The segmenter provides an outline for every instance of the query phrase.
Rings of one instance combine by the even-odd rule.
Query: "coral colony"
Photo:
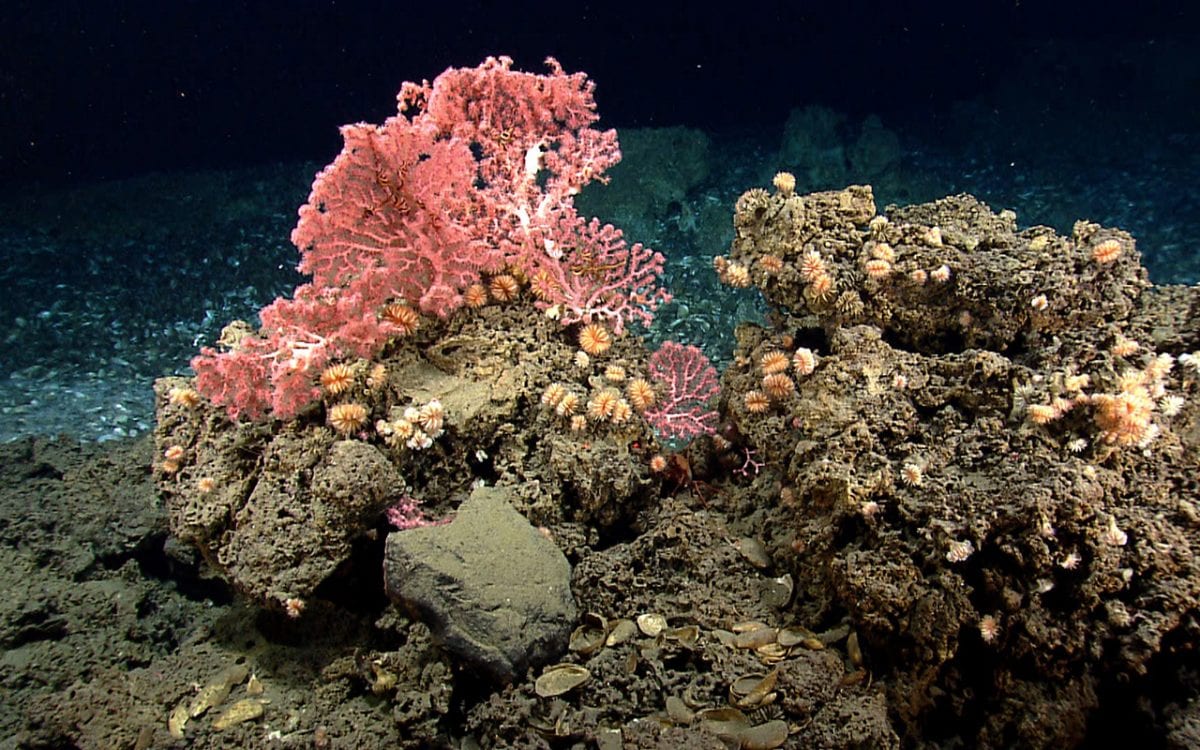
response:
[[[626,621],[656,645],[629,651],[647,664],[676,647],[701,655],[641,671],[657,686],[668,671],[706,669],[705,684],[745,684],[743,667],[757,656],[761,670],[748,707],[781,711],[733,744],[776,748],[809,726],[852,725],[856,735],[840,746],[900,747],[890,721],[914,738],[957,709],[980,719],[980,746],[1061,747],[1094,711],[1097,686],[1143,676],[1193,630],[1197,582],[1195,476],[1200,354],[1195,348],[1195,290],[1150,285],[1130,234],[1080,220],[1067,237],[995,212],[967,194],[878,213],[870,185],[800,195],[789,172],[737,199],[730,252],[712,260],[717,277],[730,287],[758,289],[771,311],[771,325],[739,324],[733,362],[720,377],[698,348],[668,341],[652,354],[625,328],[648,322],[669,296],[659,283],[665,258],[575,210],[574,195],[620,159],[615,132],[597,130],[591,82],[550,60],[548,75],[515,72],[506,57],[401,88],[398,114],[381,125],[347,125],[344,151],[318,175],[292,237],[310,281],[262,310],[260,330],[236,323],[192,361],[197,377],[159,379],[155,471],[173,533],[247,596],[294,617],[310,617],[328,584],[388,522],[384,572],[390,597],[411,605],[391,582],[407,580],[410,541],[467,528],[471,502],[511,511],[535,549],[549,538],[562,568],[560,593],[579,580],[600,621],[666,602],[701,613],[668,632],[652,609]],[[579,626],[570,608],[560,619],[562,643],[618,647],[603,626]],[[630,661],[579,649],[570,668],[625,681]],[[580,554],[574,580],[561,547],[580,549],[604,532],[636,540]],[[468,710],[529,713],[520,686]],[[561,700],[561,717],[577,728],[599,720],[592,704]],[[826,717],[814,724],[807,686],[828,684]],[[639,705],[637,716],[658,715],[657,691],[648,691]],[[805,618],[834,625],[819,636],[800,624]],[[700,714],[689,710],[668,729],[682,731]],[[728,544],[741,523],[758,536]],[[679,454],[662,445],[691,441]]]
[[[312,277],[289,298],[279,298],[262,310],[260,331],[241,330],[222,337],[229,350],[204,349],[193,361],[197,390],[234,417],[289,419],[320,395],[316,377],[327,365],[343,358],[371,358],[392,338],[413,332],[422,314],[446,318],[464,305],[515,298],[522,283],[527,284],[539,308],[565,325],[584,324],[585,341],[597,346],[635,320],[648,325],[657,306],[671,297],[658,283],[665,258],[640,244],[628,245],[619,229],[579,216],[572,199],[589,181],[606,181],[605,171],[621,158],[615,130],[595,130],[594,86],[583,73],[568,74],[551,58],[547,76],[512,71],[509,57],[490,58],[476,68],[448,69],[431,83],[405,83],[398,96],[399,112],[379,126],[363,123],[342,127],[344,150],[318,175],[291,238],[301,252],[300,270]]]

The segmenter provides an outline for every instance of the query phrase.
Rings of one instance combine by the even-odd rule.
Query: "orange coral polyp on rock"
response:
[[[835,288],[833,278],[829,275],[823,273],[812,278],[807,288],[813,299],[822,302],[826,301],[832,297]]]
[[[546,388],[541,397],[542,404],[552,407],[556,407],[567,393],[566,387],[559,383],[552,383]]]
[[[615,391],[610,389],[606,389],[596,394],[594,398],[589,401],[587,405],[587,413],[590,418],[598,420],[610,418],[613,415],[621,396]]]
[[[193,389],[175,387],[170,390],[168,397],[169,403],[176,406],[182,406],[188,408],[194,408],[200,404],[201,400],[199,393]]]
[[[776,350],[764,353],[760,359],[760,367],[764,375],[779,373],[784,372],[788,369],[790,362],[786,353]]]
[[[538,270],[530,280],[530,287],[533,294],[538,300],[545,301],[554,298],[560,287],[547,270]]]
[[[803,376],[811,374],[815,369],[817,361],[815,353],[810,349],[802,347],[797,349],[793,355],[793,365],[797,374]]]
[[[366,425],[368,414],[366,409],[362,404],[352,403],[338,404],[330,408],[328,415],[328,423],[338,432],[346,435],[361,429]]]
[[[582,328],[579,333],[579,344],[581,349],[589,355],[598,355],[611,348],[613,341],[613,335],[606,327],[597,323],[589,323]]]
[[[1092,396],[1092,402],[1097,408],[1094,419],[1101,432],[1102,439],[1109,444],[1130,445],[1141,443],[1151,433],[1151,419],[1155,406],[1155,402],[1144,386],[1137,386],[1117,394],[1100,394]]]
[[[614,424],[624,424],[631,418],[633,411],[631,405],[624,399],[618,398],[613,407],[611,412],[610,419]]]
[[[508,274],[503,274],[493,277],[489,284],[488,289],[492,297],[499,302],[507,302],[514,301],[519,295],[520,287],[516,278]]]
[[[640,412],[653,405],[656,399],[656,394],[653,385],[648,381],[642,378],[637,378],[630,381],[626,387],[626,392],[632,406]]]
[[[787,172],[778,172],[773,179],[773,185],[783,197],[790,197],[794,192],[796,185],[796,179],[793,173]]]
[[[564,417],[573,415],[578,407],[579,399],[578,395],[573,393],[567,392],[560,399],[554,409],[558,415]]]
[[[467,307],[475,309],[483,307],[487,303],[488,299],[487,290],[480,284],[473,284],[466,289],[464,293],[464,303]]]
[[[765,272],[772,275],[778,275],[784,268],[782,259],[775,255],[765,255],[760,258],[758,262],[760,268]]]
[[[892,269],[891,263],[884,259],[874,258],[865,262],[864,269],[868,277],[877,280],[886,278],[891,275]]]
[[[1111,263],[1117,259],[1122,253],[1122,247],[1119,241],[1113,239],[1109,239],[1098,244],[1093,248],[1091,254],[1093,259],[1097,264],[1104,265]]]
[[[336,396],[349,390],[354,385],[354,373],[351,367],[343,363],[338,363],[323,370],[320,376],[320,382],[323,389],[331,396]]]
[[[393,327],[398,335],[405,336],[415,332],[419,325],[420,319],[419,315],[413,308],[401,303],[393,303],[384,307],[380,314],[380,319]]]
[[[776,373],[765,376],[762,382],[762,386],[767,395],[776,400],[784,399],[793,393],[795,389],[795,385],[791,378],[784,374],[780,373]]]
[[[748,288],[751,284],[751,279],[749,271],[744,265],[730,262],[727,266],[725,274],[722,280],[730,286],[737,288]]]
[[[756,414],[765,412],[768,408],[770,403],[767,395],[760,391],[756,390],[745,392],[743,399],[746,410]]]
[[[818,251],[808,251],[803,255],[800,265],[800,275],[807,281],[812,282],[818,278],[826,275],[826,266],[822,257]]]

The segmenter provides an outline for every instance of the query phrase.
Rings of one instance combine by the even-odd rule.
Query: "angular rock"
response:
[[[578,614],[570,587],[570,567],[562,552],[509,504],[504,488],[477,488],[462,505],[451,524],[394,532],[386,540],[385,567],[386,592],[426,623],[446,650],[499,682],[509,682],[529,667],[550,662],[564,651]]]

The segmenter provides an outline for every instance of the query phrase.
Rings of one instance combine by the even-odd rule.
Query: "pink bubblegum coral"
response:
[[[299,271],[312,274],[314,287],[360,295],[364,307],[380,307],[392,299],[402,300],[430,314],[445,316],[461,305],[461,290],[478,280],[479,270],[497,270],[504,257],[477,229],[478,210],[472,185],[477,169],[467,141],[435,141],[436,132],[399,114],[379,126],[360,124],[342,127],[345,148],[334,161],[317,175],[309,200],[301,209],[292,240],[302,252]]]
[[[704,434],[713,434],[718,416],[717,412],[709,407],[709,400],[719,392],[717,372],[699,348],[668,341],[649,358],[648,369],[651,379],[665,387],[666,395],[656,404],[643,413],[648,422],[665,438],[688,439]]]
[[[463,304],[462,292],[484,273],[514,267],[531,280],[542,307],[557,312],[564,323],[604,319],[619,333],[629,320],[650,321],[654,309],[670,297],[657,283],[665,259],[638,244],[629,248],[618,229],[579,217],[572,196],[620,159],[615,131],[597,131],[593,86],[583,73],[566,74],[556,60],[548,59],[548,76],[511,71],[511,58],[489,58],[477,68],[449,69],[431,83],[405,83],[398,96],[399,113],[380,126],[362,123],[343,127],[344,151],[318,175],[291,238],[301,252],[300,270],[313,276],[290,300],[278,299],[262,311],[262,330],[226,353],[206,347],[193,361],[199,390],[234,416],[289,418],[318,394],[313,385],[314,370],[341,356],[371,357],[395,331],[377,314],[384,305],[400,301],[431,315],[447,316]]]
[[[618,334],[629,319],[649,320],[652,309],[670,297],[656,285],[664,258],[639,246],[627,247],[619,230],[580,218],[572,199],[587,182],[605,179],[604,172],[621,158],[615,131],[595,131],[594,85],[581,72],[568,76],[553,58],[547,60],[550,76],[511,71],[511,58],[487,58],[478,68],[447,70],[431,84],[405,83],[398,97],[400,113],[380,126],[360,124],[342,128],[345,146],[338,158],[318,175],[291,239],[304,254],[299,270],[313,274],[313,283],[320,288],[347,289],[361,295],[368,306],[400,298],[428,313],[447,315],[462,304],[461,290],[478,280],[479,272],[512,267],[541,282],[537,289],[545,307],[559,305],[564,323],[601,318],[611,321]]]

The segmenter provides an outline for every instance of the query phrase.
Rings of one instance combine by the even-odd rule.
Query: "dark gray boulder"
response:
[[[504,488],[478,487],[460,507],[452,523],[394,532],[387,539],[385,557],[386,592],[429,626],[438,642],[454,656],[499,682],[510,682],[529,667],[545,664],[564,652],[578,613],[570,588],[570,565],[560,550],[510,505]]]

